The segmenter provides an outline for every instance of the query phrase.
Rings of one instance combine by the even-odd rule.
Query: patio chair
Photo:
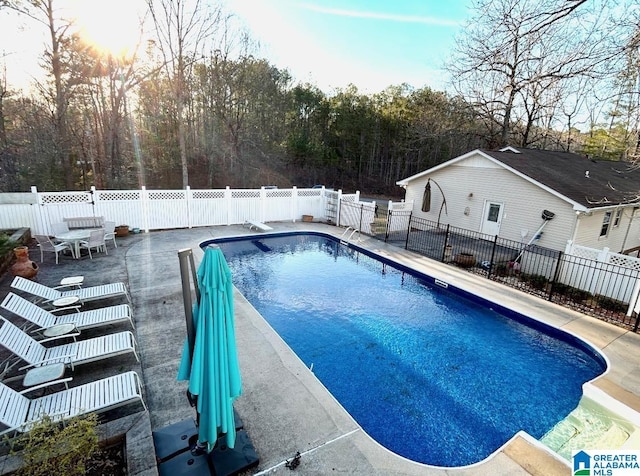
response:
[[[114,324],[128,321],[134,329],[131,307],[126,304],[112,306],[86,311],[71,313],[58,316],[11,292],[10,291],[0,305],[1,307],[26,320],[38,326],[38,331],[44,330],[51,327],[62,324],[74,324],[77,330],[82,330]]]
[[[50,303],[60,298],[77,296],[81,302],[85,302],[125,295],[130,305],[131,301],[129,293],[124,283],[120,282],[63,291],[58,289],[49,287],[31,280],[16,276],[11,284],[12,287],[21,291],[38,297],[43,303]]]
[[[49,236],[45,235],[35,234],[34,236],[38,244],[40,250],[41,258],[41,263],[43,262],[44,252],[54,252],[56,259],[56,264],[60,263],[58,253],[67,249],[71,251],[71,245],[67,242],[62,242],[54,243]]]
[[[105,237],[105,229],[101,228],[99,229],[91,230],[89,238],[87,241],[79,241],[79,249],[87,249],[89,253],[91,260],[92,258],[92,254],[91,252],[92,248],[96,248],[96,252],[100,252],[100,249],[104,250],[105,254],[108,254],[106,246]]]
[[[51,223],[50,228],[51,226],[51,230],[53,233],[53,235],[56,235],[68,232],[69,230],[68,224],[65,222],[59,222],[55,223]]]
[[[0,409],[0,423],[7,427],[0,434],[23,432],[29,431],[31,427],[46,415],[55,421],[68,419],[88,413],[104,412],[139,400],[146,412],[147,408],[142,397],[142,386],[141,381],[137,373],[132,370],[121,374],[101,379],[75,387],[31,399],[23,394],[59,382],[59,381],[50,382],[41,386],[35,386],[19,392],[0,382],[0,401],[4,403]]]
[[[43,343],[69,336],[67,335],[45,339],[37,341],[5,318],[0,315],[0,344],[28,364],[20,368],[22,369],[61,362],[73,369],[75,366],[125,354],[132,353],[139,363],[139,358],[136,351],[136,343],[133,334],[129,331],[125,331],[59,345],[51,347],[45,347]]]
[[[116,227],[116,223],[111,221],[106,221],[104,225],[105,234],[104,235],[105,242],[111,240],[113,241],[115,249],[116,247],[117,249],[117,245],[115,237],[116,237],[116,233],[115,229]],[[106,249],[106,244],[105,247]]]

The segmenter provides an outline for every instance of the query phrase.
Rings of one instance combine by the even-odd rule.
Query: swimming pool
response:
[[[582,384],[605,371],[605,361],[594,349],[572,336],[485,301],[446,284],[383,259],[376,259],[364,250],[348,248],[329,236],[315,233],[292,233],[214,240],[222,249],[232,270],[234,283],[239,289],[369,435],[393,452],[415,461],[440,466],[468,465],[484,459],[522,429],[538,439],[579,404]]]

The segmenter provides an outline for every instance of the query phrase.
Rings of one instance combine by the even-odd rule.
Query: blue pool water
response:
[[[239,239],[213,240],[221,247],[229,263],[236,286],[305,363],[370,436],[395,453],[415,461],[440,466],[464,466],[484,459],[521,429],[539,439],[580,402],[582,384],[604,372],[606,364],[599,354],[576,338],[505,309],[491,310],[487,302],[452,287],[444,290],[429,277],[411,272],[347,247],[326,236],[315,234],[290,234]]]

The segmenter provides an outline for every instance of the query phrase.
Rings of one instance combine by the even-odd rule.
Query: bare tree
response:
[[[65,184],[68,189],[74,189],[73,162],[67,118],[69,101],[78,82],[78,72],[71,69],[68,55],[70,51],[68,45],[75,40],[70,33],[71,23],[62,18],[57,11],[55,0],[30,0],[28,1],[10,1],[6,3],[8,7],[30,18],[47,29],[49,36],[49,43],[46,47],[44,55],[46,68],[51,76],[51,82],[38,85],[43,96],[52,103],[53,113],[52,117],[54,132],[52,136],[54,140],[54,158],[62,168]]]
[[[171,85],[175,103],[175,119],[177,123],[177,134],[179,145],[183,187],[187,187],[189,183],[187,139],[187,104],[190,100],[189,89],[189,81],[192,75],[192,69],[196,62],[203,57],[202,51],[206,46],[207,41],[215,33],[221,13],[220,7],[209,10],[206,3],[200,0],[189,1],[185,0],[146,0],[155,26],[160,49],[162,53],[167,76]]]
[[[549,105],[540,102],[554,96],[545,92],[557,89],[557,83],[580,76],[596,77],[604,63],[616,55],[604,39],[608,33],[602,26],[606,18],[603,12],[581,0],[576,1],[546,0],[535,2],[524,0],[478,0],[474,6],[475,15],[468,22],[463,36],[458,39],[454,55],[448,66],[455,90],[476,106],[486,121],[490,134],[495,134],[495,145],[505,145],[510,141],[513,126],[519,119],[524,121],[525,136],[520,142],[526,144],[530,142],[527,133],[540,118],[540,113]]]

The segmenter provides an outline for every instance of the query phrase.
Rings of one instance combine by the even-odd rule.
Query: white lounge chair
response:
[[[0,344],[21,359],[30,364],[20,368],[22,369],[54,363],[62,362],[74,369],[75,365],[84,364],[129,353],[133,353],[136,359],[139,360],[136,350],[136,343],[133,334],[129,331],[115,333],[52,347],[45,347],[42,343],[61,338],[57,337],[37,341],[5,318],[0,315]]]
[[[139,400],[146,412],[147,408],[142,397],[142,387],[140,379],[137,373],[133,371],[123,373],[33,399],[28,398],[24,394],[43,386],[34,387],[18,392],[0,382],[0,422],[8,428],[3,430],[0,434],[29,431],[31,427],[46,415],[54,420],[64,420],[91,412],[104,412]],[[51,382],[44,385],[50,385],[57,382]]]
[[[128,321],[134,328],[131,307],[125,304],[72,313],[58,316],[11,292],[10,291],[0,305],[3,308],[22,318],[35,324],[42,330],[61,324],[74,324],[77,330],[82,330]]]
[[[114,297],[122,295],[126,297],[129,303],[131,303],[130,295],[124,283],[120,282],[63,291],[43,285],[39,283],[17,276],[16,276],[12,282],[11,286],[16,289],[38,297],[44,302],[49,303],[64,297],[72,297],[77,296],[81,302],[83,302]]]
[[[257,230],[264,231],[269,231],[273,230],[273,228],[261,222],[253,220],[247,220],[244,225],[249,227],[249,231],[250,230],[254,228]]]

